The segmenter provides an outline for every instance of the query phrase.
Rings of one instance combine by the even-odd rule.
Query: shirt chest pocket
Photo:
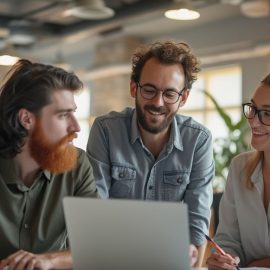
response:
[[[136,170],[133,168],[121,166],[112,166],[111,169],[112,181],[112,185],[110,189],[110,197],[119,198],[129,198],[131,195],[134,188],[136,177]]]
[[[189,182],[189,173],[187,172],[167,172],[169,173],[164,172],[163,179],[163,198],[164,200],[173,201],[179,201],[183,200],[184,194],[187,186]]]

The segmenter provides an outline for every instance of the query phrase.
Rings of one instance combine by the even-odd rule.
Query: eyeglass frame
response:
[[[162,96],[163,100],[166,104],[174,104],[178,102],[180,97],[186,89],[186,86],[184,86],[182,90],[181,89],[179,93],[178,91],[171,89],[167,89],[163,90],[159,89],[152,85],[148,85],[149,86],[154,87],[152,88],[156,90],[156,94],[151,98],[147,98],[144,96],[143,96],[142,92],[142,88],[148,84],[142,85],[138,82],[135,82],[138,90],[139,87],[140,89],[140,93],[143,98],[147,100],[153,100],[157,95],[159,91],[162,92]],[[178,97],[176,101],[171,103],[172,102],[166,102],[164,99],[164,93],[169,92],[167,91],[173,92],[178,94]]]
[[[242,105],[243,115],[244,115],[246,119],[254,119],[257,114],[258,116],[258,120],[259,118],[260,123],[266,126],[270,126],[270,122],[269,124],[265,124],[262,119],[262,114],[260,113],[264,112],[268,112],[270,115],[270,109],[269,111],[267,110],[261,110],[257,108],[252,104],[254,103],[249,102],[247,103],[243,103]],[[251,106],[254,111],[254,116],[252,117],[247,117],[246,113],[245,115],[245,111],[244,107],[248,105],[250,108]]]

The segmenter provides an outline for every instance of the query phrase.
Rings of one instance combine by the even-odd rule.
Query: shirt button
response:
[[[119,173],[119,177],[122,178],[124,177],[124,174],[123,173]]]
[[[177,183],[181,183],[182,182],[181,178],[178,178],[177,181]]]
[[[149,186],[149,190],[152,190],[153,188],[153,186]]]
[[[24,224],[24,228],[27,229],[29,228],[28,224]]]

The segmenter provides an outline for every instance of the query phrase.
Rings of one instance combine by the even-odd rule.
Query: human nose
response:
[[[81,129],[77,119],[76,118],[74,114],[73,116],[72,114],[70,123],[69,128],[69,132],[80,132]]]
[[[157,107],[163,106],[164,105],[163,92],[162,90],[157,90],[157,92],[154,98],[153,97],[153,101]]]

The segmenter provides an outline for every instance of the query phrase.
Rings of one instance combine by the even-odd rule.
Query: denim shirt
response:
[[[189,117],[180,115],[176,115],[172,123],[170,137],[168,142],[164,147],[157,159],[153,155],[143,144],[137,125],[136,109],[127,108],[121,112],[112,112],[107,115],[99,117],[96,119],[91,129],[87,147],[87,152],[93,167],[94,174],[99,194],[103,198],[118,198],[169,201],[177,201],[187,203],[189,209],[190,239],[192,244],[199,246],[203,244],[205,240],[204,233],[208,233],[208,228],[210,216],[210,209],[212,201],[212,187],[211,182],[214,172],[214,168],[211,133],[204,127]]]

